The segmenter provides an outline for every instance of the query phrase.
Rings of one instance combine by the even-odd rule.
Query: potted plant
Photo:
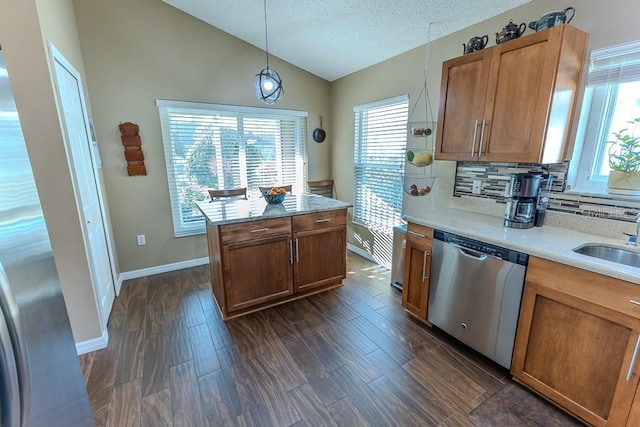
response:
[[[636,136],[636,129],[640,123],[640,117],[627,122],[633,125],[632,129],[625,128],[613,133],[615,140],[606,142],[611,145],[608,152],[611,171],[609,175],[607,186],[607,191],[611,193],[626,194],[640,194],[640,136]]]

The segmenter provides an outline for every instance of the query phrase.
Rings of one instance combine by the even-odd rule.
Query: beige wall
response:
[[[205,235],[174,238],[161,132],[156,99],[164,99],[266,107],[255,98],[253,83],[255,74],[266,65],[264,52],[181,12],[158,0],[112,0],[108,1],[75,1],[75,8],[95,127],[100,151],[116,246],[122,272],[180,262],[208,256]],[[333,142],[329,112],[329,83],[271,56],[269,65],[282,75],[285,91],[284,97],[274,108],[308,111],[309,175],[311,179],[327,178],[330,173],[330,152]],[[128,177],[117,125],[128,120],[140,126],[147,176]],[[328,139],[322,144],[313,143],[311,131],[319,125],[319,115],[324,116]],[[146,246],[137,246],[136,238],[138,234],[146,235]]]
[[[433,41],[428,48],[423,46],[376,65],[333,82],[331,86],[331,109],[334,139],[332,155],[332,174],[337,183],[337,190],[343,200],[352,200],[353,173],[353,106],[406,93],[410,94],[410,110],[414,105],[424,82],[423,73],[428,52],[426,78],[433,116],[437,119],[442,61],[462,55],[463,45],[473,36],[489,35],[489,46],[495,45],[495,34],[512,19],[516,23],[535,21],[549,11],[562,10],[571,5],[576,8],[576,15],[571,24],[590,34],[589,50],[623,42],[640,39],[640,26],[636,25],[640,17],[640,11],[635,0],[620,0],[613,3],[596,0],[585,0],[578,2],[559,2],[551,0],[536,0],[476,25],[467,28],[447,37]],[[404,213],[424,217],[428,211],[451,206],[456,162],[436,161],[433,167],[433,174],[438,176],[434,189],[428,197],[404,197]],[[376,242],[376,236],[359,226],[351,225],[348,234],[349,242],[363,248],[359,241],[366,241],[368,247],[387,244],[387,242]],[[424,98],[420,98],[421,103],[410,120],[425,120]],[[528,28],[524,34],[531,34],[532,30]],[[575,118],[573,136],[577,123]]]
[[[54,88],[50,76],[46,42],[51,40],[78,69],[83,70],[71,0],[0,0],[0,40],[5,56],[9,74],[49,234],[75,341],[79,342],[99,337],[101,332],[96,299],[91,279],[65,151],[63,138],[54,97]]]

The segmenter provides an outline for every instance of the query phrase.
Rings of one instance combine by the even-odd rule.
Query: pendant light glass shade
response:
[[[263,102],[269,105],[273,104],[283,97],[282,79],[277,72],[268,68],[264,68],[258,75],[257,73],[254,83],[257,98]]]
[[[262,69],[256,76],[254,83],[257,98],[261,101],[269,105],[273,104],[283,97],[283,91],[282,80],[277,72],[269,68],[268,35],[267,17],[266,8],[266,0],[264,0],[265,37],[266,64],[266,68]]]

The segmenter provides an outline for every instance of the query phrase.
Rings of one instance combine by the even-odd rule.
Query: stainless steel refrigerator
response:
[[[8,77],[3,53],[0,48],[0,326],[0,427],[35,426],[90,426],[94,425],[90,406],[71,330],[41,206]]]

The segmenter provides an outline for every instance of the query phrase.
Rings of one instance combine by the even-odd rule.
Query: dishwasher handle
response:
[[[451,243],[452,245],[453,246],[457,248],[459,252],[460,253],[465,256],[476,259],[480,261],[484,261],[489,255],[483,253],[478,251],[472,250],[456,244]]]

